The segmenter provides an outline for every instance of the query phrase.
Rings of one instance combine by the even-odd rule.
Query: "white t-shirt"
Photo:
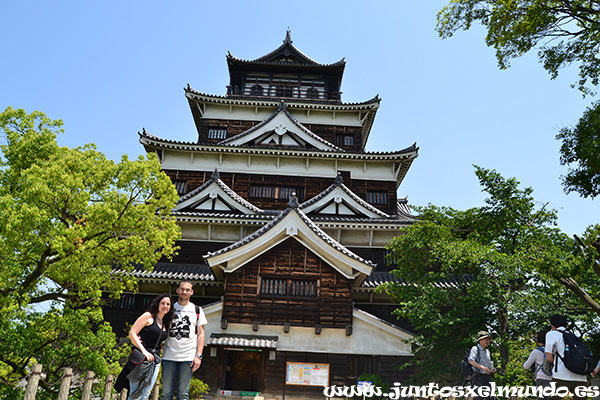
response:
[[[165,346],[163,352],[163,359],[173,361],[192,361],[196,355],[197,339],[197,334],[196,327],[206,325],[207,320],[203,310],[199,306],[199,314],[197,317],[196,306],[190,302],[185,306],[181,306],[177,301],[174,305],[174,317],[169,332],[169,336],[165,342]]]
[[[564,356],[564,350],[565,346],[563,336],[560,331],[564,331],[565,327],[560,327],[555,330],[550,331],[546,334],[545,347],[545,352],[554,354],[555,363],[552,370],[553,372],[552,377],[555,379],[559,379],[567,381],[587,382],[587,376],[576,374],[568,370],[565,366],[561,358]],[[561,356],[557,357],[557,354]]]

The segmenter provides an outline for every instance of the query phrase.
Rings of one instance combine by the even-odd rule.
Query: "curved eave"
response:
[[[195,143],[172,141],[158,138],[152,135],[138,133],[140,137],[140,143],[144,145],[147,151],[155,151],[161,149],[165,149],[179,151],[236,153],[239,154],[256,154],[272,156],[277,156],[300,157],[350,159],[365,161],[401,161],[409,159],[412,160],[418,156],[418,147],[414,145],[402,150],[395,152],[352,153],[348,152],[304,150],[278,149],[269,149],[233,146],[225,146],[203,145]]]
[[[176,211],[171,213],[176,219],[178,223],[199,224],[241,225],[239,224],[261,226],[273,220],[279,214],[265,215],[249,215],[226,213],[209,213],[185,211]],[[410,225],[416,221],[409,219],[399,219],[395,218],[387,219],[366,219],[335,217],[310,217],[311,221],[321,229],[342,228],[360,230],[368,229],[385,230],[396,230]]]
[[[268,59],[278,56],[287,45],[283,45],[266,55],[253,60],[248,60],[237,57],[230,52],[227,53],[226,59],[229,65],[235,64],[247,66],[250,65],[258,65],[271,66],[275,65],[280,66],[288,66],[294,68],[303,67],[307,67],[319,69],[344,70],[346,64],[345,57],[336,62],[328,64],[319,63],[304,54],[294,46],[290,46],[295,56],[304,60],[302,63],[293,63],[268,61]]]
[[[290,238],[296,239],[347,278],[354,280],[356,286],[360,285],[372,271],[375,266],[372,262],[364,259],[352,252],[328,235],[317,226],[297,208],[288,207],[269,223],[242,239],[228,246],[214,252],[210,252],[204,256],[208,264],[215,274],[219,275],[221,271],[226,273],[233,272],[255,258],[282,242]]]
[[[254,107],[269,107],[278,108],[282,99],[277,97],[269,98],[256,98],[252,99],[242,98],[235,98],[223,96],[205,94],[189,87],[184,89],[186,97],[190,102],[195,101],[203,103],[207,103],[227,105],[236,105]],[[342,103],[318,102],[313,99],[301,100],[291,100],[287,98],[285,100],[286,107],[289,109],[347,111],[366,110],[376,109],[379,107],[381,100],[378,95],[373,98],[363,102],[351,103]]]

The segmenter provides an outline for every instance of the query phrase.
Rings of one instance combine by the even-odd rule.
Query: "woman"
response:
[[[549,386],[553,376],[548,375],[543,368],[546,357],[545,354],[545,337],[548,330],[543,330],[537,333],[536,340],[539,347],[533,350],[527,360],[522,366],[526,369],[532,369],[534,373],[534,385],[543,389]],[[544,399],[544,396],[540,396],[539,399]]]
[[[157,378],[159,372],[162,343],[166,340],[171,323],[173,319],[174,311],[172,305],[172,301],[169,295],[165,293],[154,298],[147,311],[140,316],[134,323],[129,332],[129,337],[134,346],[143,354],[144,359],[142,364],[137,365],[129,361],[120,375],[118,379],[127,376],[129,383],[129,400],[147,400]],[[152,375],[148,377],[146,373],[151,373]]]

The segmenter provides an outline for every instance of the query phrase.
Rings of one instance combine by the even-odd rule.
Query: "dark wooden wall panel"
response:
[[[294,239],[288,239],[238,270],[226,275],[226,288],[224,296],[223,318],[230,322],[249,323],[257,321],[261,324],[283,324],[287,322],[300,326],[317,326],[343,328],[352,323],[352,283]],[[316,297],[273,296],[259,295],[258,277],[277,279],[292,279],[320,281],[320,287]]]
[[[250,186],[255,185],[286,187],[294,187],[299,201],[303,202],[317,195],[334,183],[334,178],[322,178],[294,176],[265,175],[234,173],[220,173],[220,179],[239,195],[246,199],[259,208],[281,210],[285,209],[288,205],[290,199],[249,198]],[[388,204],[374,204],[375,207],[389,214],[396,214],[397,203],[396,183],[392,181],[372,181],[352,179],[345,179],[343,183],[366,202],[367,191],[387,191],[388,199]],[[173,181],[187,181],[187,193],[200,186],[211,178],[213,171],[186,171],[164,170]]]

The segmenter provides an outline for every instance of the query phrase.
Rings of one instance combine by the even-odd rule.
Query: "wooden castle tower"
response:
[[[171,262],[159,262],[153,271],[135,270],[139,285],[138,294],[126,296],[105,311],[117,331],[136,318],[156,292],[173,292],[182,278],[193,280],[195,293],[191,301],[203,305],[207,318],[205,359],[196,375],[210,385],[212,398],[261,394],[267,398],[323,398],[323,385],[353,385],[362,373],[375,373],[392,383],[402,378],[396,367],[411,356],[411,347],[404,341],[413,336],[390,315],[395,307],[384,294],[375,293],[375,286],[392,278],[385,260],[385,246],[401,228],[414,222],[405,198],[397,198],[398,188],[418,153],[416,145],[392,152],[369,152],[364,150],[381,100],[377,97],[358,103],[342,103],[340,91],[345,64],[343,59],[330,65],[318,63],[294,47],[289,30],[281,46],[254,61],[227,55],[230,80],[225,96],[205,94],[188,86],[185,92],[199,136],[195,142],[173,141],[142,131],[139,138],[146,151],[156,153],[181,197],[173,212],[182,230],[179,255]]]

